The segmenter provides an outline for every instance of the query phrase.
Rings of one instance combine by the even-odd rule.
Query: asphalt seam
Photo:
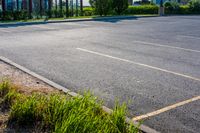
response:
[[[0,57],[0,61],[4,61],[3,62],[12,66],[32,76],[38,79],[51,86],[68,94],[74,97],[77,96],[83,96],[81,95],[71,91],[68,89],[48,79],[24,67],[12,61],[5,57],[1,56]],[[143,124],[141,124],[141,125],[137,122],[136,121],[132,121],[130,118],[126,117],[126,122],[130,124],[132,123],[132,124],[136,125],[140,125],[140,131],[141,130],[142,132],[149,133],[160,133],[154,129],[151,128]],[[102,109],[109,114],[111,114],[113,110],[105,106],[102,106]]]

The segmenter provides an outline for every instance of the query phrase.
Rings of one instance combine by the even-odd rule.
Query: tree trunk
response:
[[[52,16],[51,10],[52,8],[52,0],[48,0],[48,15],[50,19]]]
[[[2,0],[2,11],[5,12],[6,10],[5,0]]]
[[[19,9],[19,0],[16,0],[17,12]]]
[[[43,8],[42,4],[42,0],[40,0],[40,7],[39,5],[40,9],[40,16],[42,16],[42,10],[43,12],[42,8]]]
[[[69,17],[69,6],[68,2],[70,1],[66,0],[66,17]]]
[[[80,15],[83,16],[83,0],[80,0]]]
[[[62,0],[59,1],[60,10],[62,11]]]
[[[5,10],[6,12],[5,0],[2,0],[2,11],[3,11],[2,13],[3,17],[2,15],[2,20],[6,19],[5,18]]]
[[[29,0],[29,19],[33,18],[32,17],[31,12],[32,14],[32,0]]]
[[[76,16],[78,16],[78,0],[76,0]]]

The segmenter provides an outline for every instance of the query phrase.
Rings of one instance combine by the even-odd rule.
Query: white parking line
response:
[[[137,65],[144,67],[145,67],[156,70],[172,74],[178,76],[179,76],[190,79],[197,81],[200,81],[200,79],[198,78],[183,74],[176,72],[171,71],[164,69],[152,66],[145,64],[141,64],[143,63],[136,62],[121,58],[112,56],[110,55],[105,54],[93,51],[87,50],[88,49],[79,48],[75,48],[78,50],[89,53],[105,57],[121,61]]]
[[[132,42],[140,43],[145,45],[149,45],[156,46],[169,48],[181,50],[192,52],[196,52],[200,53],[200,51],[191,49],[188,49],[180,47],[171,46],[167,45],[163,45],[155,43],[151,43],[142,41],[134,41]]]
[[[7,29],[1,29],[0,27],[0,32],[3,32],[10,33],[11,31]]]
[[[178,35],[181,37],[185,37],[183,38],[187,37],[186,38],[196,39],[200,39],[200,37],[191,36],[183,35]]]
[[[135,117],[132,118],[133,121],[136,121],[151,117],[165,112],[176,108],[180,106],[182,106],[186,104],[188,104],[195,101],[200,100],[200,96],[196,96],[196,97],[183,101],[169,106],[163,108],[149,113],[139,116]]]

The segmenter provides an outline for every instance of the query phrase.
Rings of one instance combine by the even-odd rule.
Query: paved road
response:
[[[0,56],[4,56],[12,60],[17,63],[26,67],[37,73],[42,75],[76,92],[81,92],[85,89],[89,89],[96,95],[104,99],[106,105],[112,108],[115,98],[128,102],[129,117],[139,116],[151,112],[164,108],[169,110],[165,112],[161,110],[155,115],[148,118],[143,123],[159,131],[166,133],[178,132],[185,133],[197,133],[200,129],[200,99],[192,102],[193,98],[197,98],[200,94],[200,16],[176,16],[171,17],[158,17],[134,19],[86,22],[67,23],[36,25],[5,27],[0,27]],[[184,105],[178,107],[182,101]],[[166,106],[170,105],[175,105],[171,108]],[[189,101],[184,101],[190,99]]]

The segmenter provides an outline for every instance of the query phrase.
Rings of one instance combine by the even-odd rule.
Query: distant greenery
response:
[[[71,97],[67,95],[58,93],[48,94],[37,93],[30,95],[26,95],[19,92],[17,88],[12,86],[8,82],[4,82],[0,84],[0,98],[2,98],[1,103],[1,109],[5,106],[11,109],[10,113],[8,126],[10,125],[13,127],[37,127],[43,132],[68,133],[74,132],[79,133],[135,133],[139,132],[138,127],[126,123],[125,120],[127,109],[125,104],[121,105],[117,103],[115,106],[112,114],[108,114],[102,110],[102,102],[99,102],[96,97],[92,96],[89,92],[85,93],[83,97],[80,96],[76,97]]]
[[[165,11],[166,14],[200,14],[200,0],[192,0],[186,5],[181,5],[175,1],[168,1],[164,3]]]
[[[91,7],[87,7],[83,8],[83,12],[81,14],[83,16],[104,16],[121,15],[125,15],[154,14],[158,14],[158,5],[155,5],[151,3],[142,3],[142,5],[136,6],[128,6],[127,0],[89,0]],[[41,13],[37,12],[32,12],[34,13],[30,14],[26,10],[18,11],[8,11],[4,12],[4,16],[0,10],[0,20],[9,20],[13,21],[18,20],[39,19],[61,18],[69,18],[69,16],[74,17],[76,17],[73,15],[77,13],[75,12],[77,11],[69,9],[68,15],[67,13],[66,15],[66,10],[63,5],[62,10],[56,10],[54,6],[51,11],[45,11]],[[200,14],[200,0],[185,0],[186,5],[182,5],[173,0],[169,1],[166,1],[164,4],[165,10],[165,14]],[[80,10],[79,8],[78,10],[78,14],[80,14]],[[76,16],[79,17],[81,16]]]

